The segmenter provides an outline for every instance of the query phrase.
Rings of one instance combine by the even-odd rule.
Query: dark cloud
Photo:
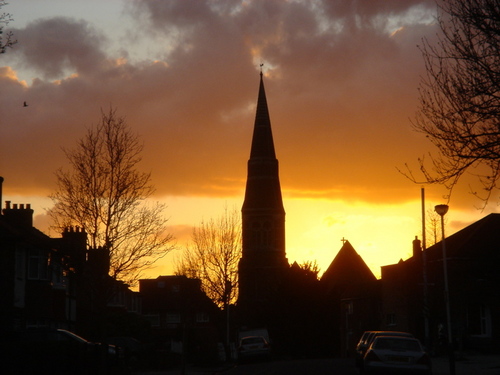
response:
[[[354,1],[332,0],[326,0],[321,2],[326,12],[332,17],[354,18],[352,16],[358,16],[362,18],[368,17],[369,20],[373,20],[375,17],[391,15],[392,14],[405,14],[408,10],[418,6],[429,7],[435,7],[435,0],[362,0]]]
[[[145,144],[143,167],[152,172],[159,194],[234,196],[243,192],[258,85],[258,65],[264,61],[265,81],[284,191],[295,196],[342,197],[355,200],[396,202],[414,197],[414,186],[395,169],[423,153],[429,148],[424,139],[411,131],[409,120],[416,108],[418,79],[424,67],[416,44],[421,38],[434,32],[433,26],[407,16],[419,4],[421,13],[432,8],[429,1],[326,1],[322,2],[272,1],[142,1],[130,3],[137,35],[155,39],[163,58],[126,61],[127,55],[117,55],[106,50],[106,39],[87,21],[59,18],[39,20],[16,32],[25,65],[43,72],[38,79],[28,85],[20,83],[14,74],[16,67],[0,70],[0,118],[3,123],[0,136],[0,166],[4,175],[20,175],[19,166],[23,165],[22,187],[49,191],[54,186],[53,171],[65,163],[61,147],[72,146],[84,133],[86,128],[99,120],[100,110],[113,106],[142,137]],[[31,104],[27,109],[17,105],[25,100]],[[39,168],[39,156],[43,154],[43,168]],[[6,154],[16,163],[5,162]]]
[[[21,54],[23,63],[30,68],[37,69],[45,78],[59,78],[65,73],[84,73],[89,74],[94,70],[98,69],[105,60],[105,54],[101,51],[105,46],[106,38],[95,30],[85,21],[59,17],[55,18],[38,20],[29,24],[25,29],[14,31],[19,42],[16,48],[16,53]]]

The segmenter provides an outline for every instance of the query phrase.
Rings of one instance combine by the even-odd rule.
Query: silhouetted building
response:
[[[339,353],[343,356],[350,356],[363,332],[367,330],[373,330],[379,326],[379,307],[380,295],[377,279],[363,260],[347,240],[343,240],[344,244],[328,268],[321,277],[321,287],[323,291],[325,304],[329,305],[332,321],[340,323],[329,329],[335,330],[335,337],[341,338],[336,343],[340,344],[340,348],[333,348],[333,352]]]
[[[373,325],[378,324],[378,310],[373,312],[377,307],[378,298],[377,279],[347,241],[319,283],[316,275],[312,275],[295,263],[290,267],[286,256],[285,241],[285,215],[279,177],[279,164],[276,156],[266,95],[261,72],[254,128],[249,161],[245,195],[242,211],[243,252],[239,265],[239,295],[237,305],[239,326],[268,328],[275,345],[290,353],[294,353],[298,345],[303,348],[306,342],[308,347],[300,355],[316,353],[329,354],[339,353],[341,348],[345,354],[364,329],[372,329]],[[356,311],[355,321],[347,315]],[[341,309],[346,310],[347,314],[341,315]],[[343,324],[342,331],[338,328]],[[343,340],[341,345],[340,334]]]
[[[76,255],[82,251],[85,257],[85,242],[81,243],[74,242],[70,245],[68,236],[58,239],[51,238],[33,227],[33,211],[29,204],[12,204],[8,200],[0,216],[0,250],[1,254],[0,271],[0,323],[2,328],[10,330],[41,326],[64,328],[74,328],[76,321],[75,301],[76,295],[73,275],[69,271],[72,264],[68,253],[70,249]]]
[[[492,350],[500,346],[500,214],[491,214],[446,238],[447,260],[452,332],[454,340],[460,347]],[[382,267],[382,329],[410,331],[425,341],[425,318],[427,313],[430,338],[430,348],[440,351],[440,339],[446,337],[446,314],[444,292],[444,279],[442,243],[437,243],[425,250],[427,283],[427,298],[425,298],[422,253],[415,248],[420,246],[414,242],[414,256],[396,264]]]
[[[112,279],[109,275],[109,254],[106,249],[87,249],[87,233],[80,227],[67,227],[60,238],[53,238],[33,227],[33,210],[29,204],[12,204],[8,200],[0,214],[0,330],[20,330],[39,327],[62,328],[77,332],[90,339],[99,339],[102,334],[102,328],[98,323],[106,324],[104,320],[108,313],[140,313],[140,299],[137,292],[132,292],[123,282]],[[0,197],[3,178],[0,177]]]
[[[279,167],[275,152],[270,119],[264,87],[263,78],[261,74],[255,121],[248,170],[247,181],[244,202],[242,208],[242,232],[243,238],[242,257],[239,263],[239,295],[237,305],[244,324],[253,325],[261,325],[267,323],[280,308],[279,303],[289,268],[285,250],[285,211],[283,205],[279,177]]]
[[[183,276],[175,276],[160,276],[155,279],[140,279],[139,286],[143,305],[143,316],[150,321],[153,338],[157,351],[164,351],[164,361],[178,359],[183,355],[183,345],[188,360],[205,362],[216,360],[218,353],[218,343],[223,341],[218,335],[217,325],[221,317],[219,309],[201,289],[201,281]]]
[[[383,309],[382,311],[381,328],[387,330],[397,330],[410,332],[419,336],[424,343],[424,311],[425,313],[423,294],[424,289],[423,278],[423,268],[421,248],[421,243],[417,238],[413,242],[413,256],[405,261],[400,260],[397,264],[382,266],[381,295]],[[436,268],[434,271],[440,271]]]

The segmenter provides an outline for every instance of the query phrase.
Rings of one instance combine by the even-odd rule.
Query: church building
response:
[[[340,350],[339,330],[341,301],[355,301],[358,309],[360,302],[372,304],[372,299],[365,300],[367,289],[372,295],[376,284],[376,279],[367,266],[347,241],[321,280],[317,279],[317,274],[294,263],[291,267],[286,256],[285,235],[285,214],[279,176],[279,163],[276,156],[271,125],[262,72],[261,72],[255,120],[249,160],[248,160],[246,189],[242,210],[242,256],[239,263],[239,295],[237,303],[238,322],[240,329],[267,328],[273,339],[274,349],[279,345],[286,352],[293,353],[299,342],[307,344],[309,350],[318,353],[331,354]],[[349,327],[349,343],[354,340],[355,332]],[[360,315],[358,323],[366,319]]]

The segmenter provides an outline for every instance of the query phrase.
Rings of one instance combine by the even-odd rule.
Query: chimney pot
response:
[[[417,259],[421,256],[421,242],[418,238],[418,236],[415,236],[415,238],[413,241],[413,256],[416,260]]]

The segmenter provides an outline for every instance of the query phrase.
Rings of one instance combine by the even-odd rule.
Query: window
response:
[[[60,263],[52,262],[51,263],[51,270],[52,275],[51,280],[53,288],[60,289],[64,289],[67,285],[65,273],[63,267]]]
[[[261,244],[265,247],[270,247],[271,243],[271,237],[272,227],[270,222],[266,221],[263,224],[262,228],[261,239]]]
[[[117,306],[124,307],[125,305],[125,291],[121,288],[117,287],[113,287],[112,290],[112,295],[110,301],[108,302],[108,306]]]
[[[345,305],[345,310],[346,314],[351,315],[353,314],[353,301],[348,301]]]
[[[135,292],[131,294],[129,298],[129,302],[127,307],[129,312],[141,313],[141,300],[138,292]]]
[[[259,246],[260,244],[260,236],[261,226],[259,222],[253,222],[251,226],[251,233],[250,246]]]
[[[25,277],[25,250],[19,247],[15,249],[15,274],[16,278],[23,280]]]
[[[196,315],[196,322],[201,323],[206,323],[210,321],[209,316],[207,313],[203,312],[198,312]]]
[[[467,314],[467,320],[469,332],[472,336],[487,337],[491,337],[491,318],[490,311],[489,307],[482,303],[472,303],[474,304],[469,304]]]
[[[44,254],[42,250],[31,250],[28,261],[28,279],[33,280],[48,280],[48,255]]]
[[[386,315],[387,326],[396,326],[396,314],[394,313],[390,313]]]
[[[147,314],[143,316],[150,322],[152,328],[153,327],[159,327],[160,325],[160,319],[159,314]]]
[[[180,315],[179,313],[171,312],[166,314],[166,320],[167,324],[181,323],[180,322],[181,320]]]

